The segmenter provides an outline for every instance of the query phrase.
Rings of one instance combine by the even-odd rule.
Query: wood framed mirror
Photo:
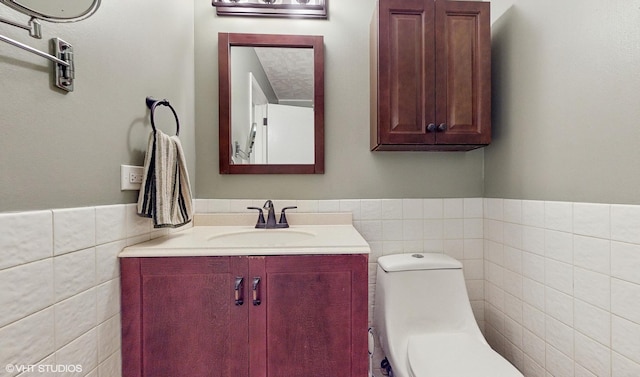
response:
[[[324,174],[324,49],[323,36],[282,35],[225,33],[219,33],[218,39],[219,65],[219,154],[221,174]]]

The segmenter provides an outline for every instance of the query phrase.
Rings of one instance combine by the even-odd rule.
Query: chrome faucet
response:
[[[264,204],[262,208],[256,207],[247,207],[247,209],[251,209],[259,211],[258,220],[254,228],[269,229],[284,228],[288,228],[289,226],[286,218],[285,211],[289,209],[296,209],[296,206],[284,207],[281,211],[281,215],[278,223],[276,223],[275,214],[275,209],[272,200],[267,200]],[[263,208],[268,210],[266,222],[263,213]]]

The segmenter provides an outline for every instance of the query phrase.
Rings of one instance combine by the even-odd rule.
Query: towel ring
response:
[[[175,110],[166,99],[160,100],[156,100],[151,97],[146,97],[146,106],[150,109],[151,113],[151,124],[155,133],[156,129],[154,119],[154,114],[155,108],[159,105],[163,105],[169,107],[171,111],[172,111],[176,121],[176,136],[180,135],[179,134],[180,126],[178,116]]]

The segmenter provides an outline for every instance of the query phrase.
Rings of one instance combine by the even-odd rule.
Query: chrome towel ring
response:
[[[151,97],[146,97],[146,106],[150,109],[151,113],[150,117],[151,119],[151,124],[155,133],[156,129],[154,118],[154,114],[155,110],[158,105],[163,105],[168,107],[172,111],[176,121],[176,136],[179,136],[180,125],[178,116],[175,110],[171,105],[166,99],[161,100],[157,100]]]

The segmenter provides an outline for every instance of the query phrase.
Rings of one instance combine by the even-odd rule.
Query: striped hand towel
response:
[[[191,189],[183,150],[180,141],[177,136],[168,136],[159,130],[150,134],[147,152],[145,158],[143,179],[137,205],[137,211],[140,216],[153,218],[155,228],[172,227],[179,227],[188,223],[192,220],[193,213]]]

